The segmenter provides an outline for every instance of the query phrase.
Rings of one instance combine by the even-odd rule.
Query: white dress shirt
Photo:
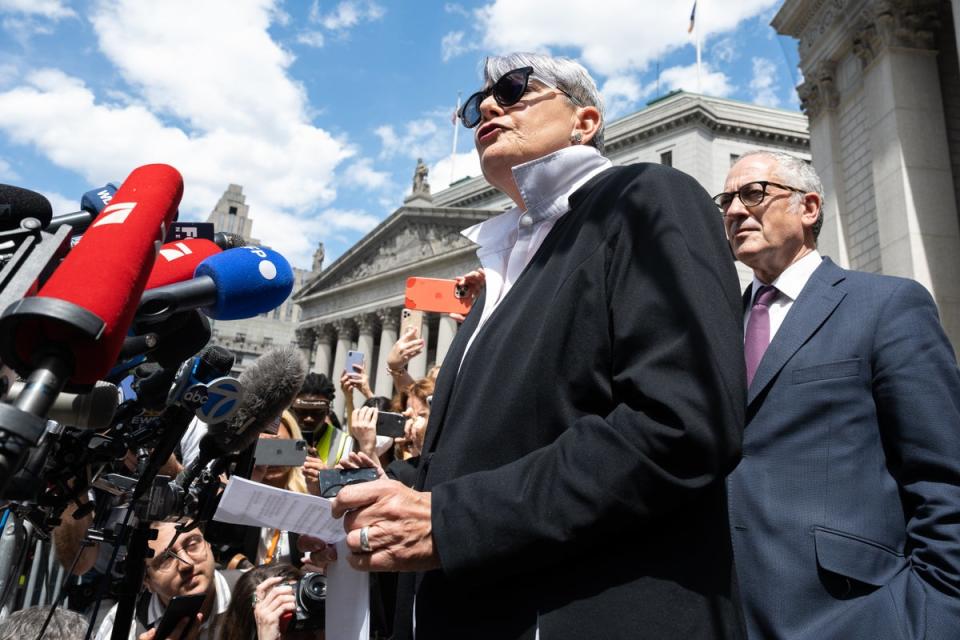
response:
[[[560,218],[570,210],[569,197],[591,178],[613,165],[592,146],[575,145],[512,168],[513,176],[523,201],[523,207],[514,207],[499,215],[464,230],[461,234],[478,245],[477,255],[485,272],[486,299],[478,325],[467,345],[468,350],[474,338],[507,294],[540,247],[549,232]]]
[[[771,303],[769,307],[770,339],[772,341],[783,322],[794,302],[816,269],[820,266],[822,258],[818,251],[814,250],[784,270],[771,284],[777,289],[778,294]],[[759,288],[768,284],[761,281],[754,275],[751,287],[751,298],[744,315],[744,332],[748,324],[751,310]]]

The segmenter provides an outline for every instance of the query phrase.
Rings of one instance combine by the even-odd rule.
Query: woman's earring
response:
[[[571,135],[570,138],[571,143],[576,144],[581,144],[582,142],[582,136],[581,132],[578,131]]]

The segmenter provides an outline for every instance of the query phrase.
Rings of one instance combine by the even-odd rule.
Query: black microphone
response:
[[[223,251],[233,248],[243,247],[247,245],[246,239],[242,236],[234,233],[221,231],[215,233],[213,242]]]
[[[26,189],[9,185],[0,184],[0,231],[4,231],[19,228],[22,221],[28,218],[34,218],[38,220],[42,227],[47,227],[52,217],[52,208],[48,199],[39,193]]]
[[[255,443],[261,433],[278,420],[283,412],[293,401],[303,384],[306,374],[306,363],[294,347],[282,347],[268,351],[251,364],[239,377],[242,393],[240,408],[233,417],[223,422],[208,425],[208,430],[201,440],[199,446],[200,451],[196,460],[178,476],[177,482],[182,487],[187,487],[209,462],[216,458],[239,453]]]

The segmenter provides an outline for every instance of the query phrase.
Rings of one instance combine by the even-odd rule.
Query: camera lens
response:
[[[326,577],[319,573],[308,573],[301,579],[300,596],[300,600],[304,609],[311,613],[323,611],[325,606],[326,588]]]

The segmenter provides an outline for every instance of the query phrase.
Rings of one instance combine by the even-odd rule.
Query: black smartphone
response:
[[[254,456],[256,466],[302,466],[307,456],[307,442],[303,440],[260,438],[257,444]]]
[[[406,419],[402,414],[390,412],[380,411],[377,417],[376,431],[377,435],[396,438],[405,436],[404,428]]]
[[[326,498],[334,498],[339,492],[342,487],[352,484],[376,480],[378,476],[376,468],[370,468],[348,469],[335,469],[321,470],[318,472],[319,488],[319,496]]]
[[[206,598],[205,594],[175,596],[171,599],[156,627],[157,631],[155,638],[164,639],[169,637],[178,623],[184,618],[191,619],[184,631],[183,636],[187,636],[187,632],[195,621],[195,616],[200,610]]]

